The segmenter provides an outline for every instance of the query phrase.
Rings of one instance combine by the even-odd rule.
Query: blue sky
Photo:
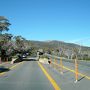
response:
[[[27,39],[32,40],[41,40],[39,41],[48,40],[57,40],[69,42],[73,42],[87,38],[89,38],[90,36],[90,0],[0,0],[0,15],[3,16],[7,17],[12,25],[10,27],[9,33],[11,33],[14,35],[21,35]]]

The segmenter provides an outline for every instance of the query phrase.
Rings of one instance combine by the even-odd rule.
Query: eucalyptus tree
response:
[[[5,33],[6,34],[2,34],[1,49],[1,56],[4,61],[7,59],[8,59],[9,56],[11,52],[12,46],[12,41],[11,40],[13,36],[11,34]]]
[[[15,48],[14,48],[17,52],[22,53],[24,52],[27,46],[26,41],[26,39],[21,36],[15,36],[14,38],[15,44]]]
[[[4,31],[8,31],[9,29],[10,24],[11,25],[9,22],[9,21],[6,17],[2,16],[0,16],[0,57],[1,55],[0,61],[2,58],[3,56],[4,58],[3,53],[5,53],[5,52],[2,47],[3,47],[3,46],[5,43],[7,39],[6,38],[5,39],[6,35],[3,35],[2,32]],[[11,37],[8,37],[8,41],[10,38]]]
[[[4,31],[8,31],[10,29],[8,28],[11,24],[10,25],[9,20],[3,16],[0,16],[0,33],[2,33]]]
[[[21,36],[16,36],[14,37],[17,48],[22,48],[24,46],[23,43],[24,38]]]

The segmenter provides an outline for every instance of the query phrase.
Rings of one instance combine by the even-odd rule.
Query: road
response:
[[[20,63],[22,64],[15,64],[15,66],[13,66],[9,67],[10,70],[1,75],[0,76],[0,90],[83,90],[87,89],[85,90],[90,90],[90,80],[84,77],[80,76],[79,75],[79,80],[76,84],[74,81],[75,81],[75,74],[72,72],[68,70],[64,69],[63,70],[63,74],[60,73],[60,68],[55,66],[56,65],[49,64],[51,65],[47,64],[44,64],[40,63],[37,61],[27,60],[29,61],[24,61]],[[73,64],[68,62],[64,62],[63,61],[64,65],[69,66],[67,67],[73,69]],[[82,74],[84,71],[86,69],[86,66],[82,68],[85,68],[84,70],[81,70]],[[80,68],[83,67],[81,66],[80,66]],[[59,62],[58,63],[59,65]]]
[[[62,90],[90,90],[90,80],[84,77],[80,76],[79,75],[79,79],[77,83],[75,83],[75,74],[72,72],[68,70],[64,69],[63,70],[63,74],[61,74],[60,69],[60,67],[58,71],[58,68],[54,65],[55,66],[50,65],[52,66],[44,65],[45,69],[46,67],[49,73],[52,77],[57,83],[61,89]]]
[[[1,76],[0,77],[0,90],[54,90],[54,89],[50,82],[42,71],[37,62],[35,61],[24,61],[23,64],[22,64],[19,66],[18,66],[10,71]]]

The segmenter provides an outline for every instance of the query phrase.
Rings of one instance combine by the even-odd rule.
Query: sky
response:
[[[89,38],[90,38],[90,0],[0,0],[0,15],[3,16],[4,16],[9,19],[9,21],[12,25],[10,26],[10,30],[7,32],[17,36],[15,35],[20,35],[24,37],[29,40],[37,40],[41,41],[50,40],[57,40],[69,42],[81,42],[83,39],[83,42],[88,40],[86,39]]]

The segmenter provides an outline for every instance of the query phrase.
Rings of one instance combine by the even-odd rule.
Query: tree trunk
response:
[[[0,65],[2,63],[1,58],[0,56]]]
[[[5,61],[5,54],[6,54],[5,50],[1,50],[1,61]]]

